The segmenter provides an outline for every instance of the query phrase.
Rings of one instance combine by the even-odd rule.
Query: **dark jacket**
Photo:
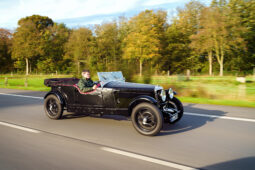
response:
[[[88,92],[93,90],[93,87],[94,83],[91,79],[87,79],[83,78],[79,80],[78,85],[78,86],[82,92]]]

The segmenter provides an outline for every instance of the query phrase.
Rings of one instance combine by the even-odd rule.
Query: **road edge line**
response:
[[[22,95],[12,94],[4,93],[0,93],[0,95],[5,95],[9,96],[22,97],[28,98],[41,99],[45,99],[42,97],[30,96]]]
[[[24,127],[13,124],[8,123],[0,121],[0,125],[1,125],[13,128],[21,130],[28,132],[35,133],[40,133],[40,131],[29,128]]]
[[[169,167],[183,170],[198,170],[195,168],[190,167],[175,163],[158,159],[146,156],[145,156],[138,154],[137,154],[130,152],[120,150],[111,148],[109,147],[101,147],[101,151],[102,150],[113,153],[129,157],[145,161],[153,163],[158,164]]]

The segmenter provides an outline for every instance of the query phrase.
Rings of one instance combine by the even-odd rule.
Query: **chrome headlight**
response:
[[[164,89],[163,88],[160,92],[160,97],[163,102],[167,101],[166,100],[166,93]]]
[[[172,88],[169,88],[168,93],[170,99],[173,99],[174,95],[174,90],[173,92]]]

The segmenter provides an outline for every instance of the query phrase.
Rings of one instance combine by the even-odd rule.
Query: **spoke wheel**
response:
[[[154,129],[155,129],[155,128],[157,124],[157,120],[154,119],[156,119],[152,112],[154,111],[152,111],[147,108],[141,108],[138,113],[136,117],[136,121],[139,127],[140,128],[144,130],[145,131],[150,131]]]
[[[150,136],[155,135],[162,129],[162,116],[161,112],[155,105],[148,103],[142,103],[140,104],[139,104],[133,109],[131,117],[132,118],[132,122],[136,130],[141,134]]]
[[[60,119],[62,117],[63,111],[63,106],[61,104],[59,99],[54,95],[50,95],[45,99],[44,106],[45,112],[48,117],[52,119]]]

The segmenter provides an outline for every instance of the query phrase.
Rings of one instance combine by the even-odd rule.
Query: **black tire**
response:
[[[141,103],[137,105],[132,111],[131,117],[132,123],[135,129],[140,133],[147,136],[153,136],[159,133],[162,128],[163,124],[163,117],[161,112],[155,105],[148,103]]]
[[[168,119],[170,119],[169,116],[165,116],[164,118],[166,123],[174,124],[180,120],[182,118],[183,114],[184,111],[183,106],[180,100],[175,97],[167,103],[169,104],[167,105],[171,106],[171,108],[177,109],[179,111],[178,116],[178,118],[174,121],[172,122]]]
[[[62,117],[63,111],[63,107],[58,97],[52,94],[48,96],[47,96],[44,102],[44,109],[47,116],[52,119],[60,119]]]

